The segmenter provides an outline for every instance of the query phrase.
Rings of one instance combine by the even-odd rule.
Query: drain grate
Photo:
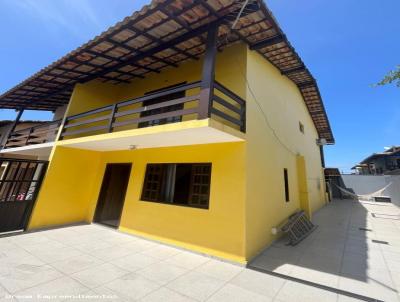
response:
[[[372,229],[365,228],[361,227],[359,227],[359,230],[364,231],[372,231]]]
[[[389,242],[385,241],[377,240],[372,240],[372,242],[376,243],[389,245]]]

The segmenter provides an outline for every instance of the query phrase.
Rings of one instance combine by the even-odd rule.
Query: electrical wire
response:
[[[242,65],[240,61],[238,60],[237,59],[237,64],[239,72],[243,78],[250,93],[251,94],[254,101],[262,115],[265,122],[268,128],[269,128],[273,135],[280,144],[289,152],[294,155],[298,155],[300,153],[292,151],[291,148],[286,145],[280,138],[271,124],[267,115],[264,111],[253,90],[251,87],[246,74],[243,73],[241,68],[239,67]],[[246,0],[243,5],[241,9],[236,17],[234,22],[232,26],[230,27],[228,32],[225,37],[226,41],[225,41],[227,46],[229,43],[228,37],[232,32],[233,29],[236,25],[249,0]],[[236,60],[236,57],[233,58]]]

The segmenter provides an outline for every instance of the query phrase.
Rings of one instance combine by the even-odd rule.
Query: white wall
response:
[[[386,186],[387,184],[392,183],[383,193],[382,195],[391,197],[393,203],[400,205],[400,175],[378,175],[380,176],[372,175],[342,175],[342,178],[347,188],[351,188],[358,194],[369,194],[379,190]]]

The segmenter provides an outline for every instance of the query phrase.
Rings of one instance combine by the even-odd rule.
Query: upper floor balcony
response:
[[[62,123],[62,119],[60,119],[48,122],[41,122],[36,125],[15,130],[16,123],[11,127],[9,132],[2,133],[7,138],[2,143],[2,147],[0,152],[6,156],[10,154],[26,155],[30,156],[46,158],[50,155],[51,150],[57,137],[59,129]]]
[[[173,86],[148,93],[142,96],[66,117],[59,139],[61,144],[73,147],[105,151],[110,150],[125,150],[129,149],[227,142],[243,141],[246,128],[246,101],[226,87],[216,81],[212,83],[211,88],[203,86],[202,80]]]
[[[54,142],[57,136],[58,131],[61,124],[61,120],[54,121],[43,124],[14,131],[10,133],[4,146],[4,149],[17,148],[33,145],[35,145]]]

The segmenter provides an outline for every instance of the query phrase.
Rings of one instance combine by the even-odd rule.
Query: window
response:
[[[149,201],[202,208],[209,208],[210,183],[211,177],[211,163],[201,163],[199,164],[148,164],[146,170],[145,179],[143,187],[141,199],[145,201]]]
[[[290,201],[289,192],[288,174],[288,171],[285,167],[284,172],[284,180],[285,196],[285,201],[288,202]]]
[[[304,134],[304,126],[300,121],[299,123],[299,128],[300,132]]]
[[[183,103],[164,107],[145,111],[140,114],[140,117],[144,117],[156,115],[180,110],[184,108],[184,104]],[[181,91],[179,92],[173,93],[160,97],[143,102],[143,107],[157,104],[168,101],[174,100],[185,96],[185,91]],[[139,123],[138,127],[140,128],[159,125],[170,123],[181,122],[181,116],[175,116],[173,117],[163,118]],[[179,83],[179,84],[152,91],[145,94],[146,95],[158,92],[180,86],[181,85],[186,83]]]

